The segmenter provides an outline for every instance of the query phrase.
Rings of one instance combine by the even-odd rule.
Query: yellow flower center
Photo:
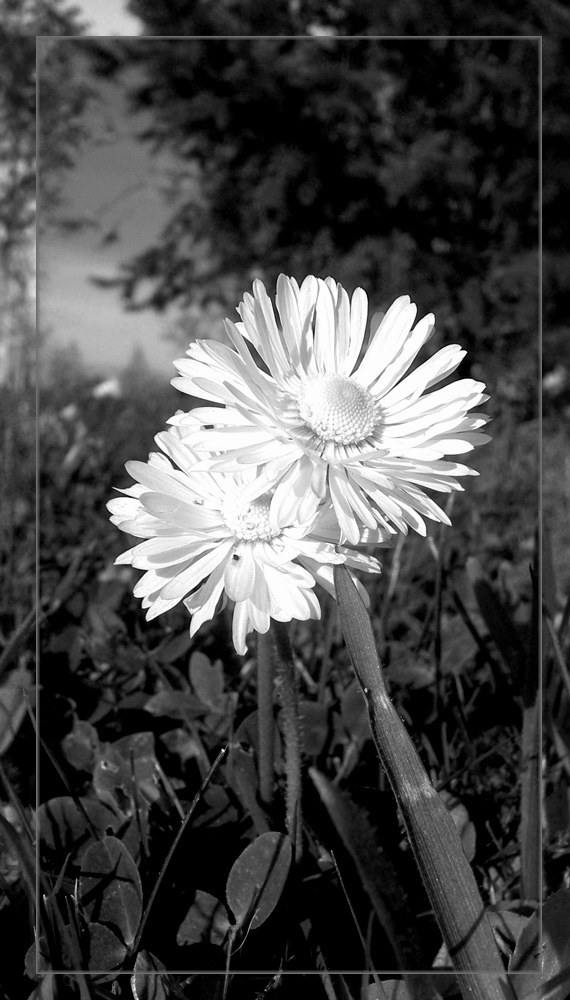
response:
[[[270,540],[280,533],[280,529],[271,527],[269,513],[271,496],[267,494],[248,503],[240,502],[239,496],[233,493],[226,498],[222,510],[222,517],[226,526],[233,534],[236,539],[249,541],[262,540]]]
[[[343,444],[357,444],[367,438],[374,428],[376,421],[374,400],[366,389],[347,377],[331,373],[315,376],[306,380],[302,386],[297,398],[300,417],[309,428],[323,440]]]

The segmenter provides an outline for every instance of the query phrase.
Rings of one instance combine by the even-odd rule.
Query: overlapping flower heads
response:
[[[320,502],[332,503],[344,539],[358,545],[362,527],[427,533],[424,518],[450,523],[444,511],[424,492],[424,488],[444,492],[462,488],[456,477],[477,474],[466,466],[445,458],[467,452],[490,438],[479,431],[489,417],[469,411],[487,399],[483,383],[464,378],[432,392],[425,392],[455,370],[466,353],[457,344],[444,347],[408,375],[409,369],[435,327],[431,313],[413,327],[417,309],[406,295],[397,299],[381,320],[363,352],[368,310],[366,292],[357,288],[350,301],[345,289],[329,277],[325,281],[308,276],[300,287],[295,280],[281,275],[277,283],[278,323],[263,284],[257,280],[238,308],[242,323],[225,322],[234,349],[209,340],[191,344],[186,358],[174,362],[180,374],[172,383],[186,393],[226,405],[223,410],[205,406],[170,419],[192,431],[188,439],[194,449],[207,452],[199,467],[214,472],[262,466],[261,475],[251,484],[250,497],[272,490],[271,518],[305,519]]]
[[[447,516],[424,489],[448,493],[462,488],[457,478],[477,473],[447,457],[467,452],[490,438],[480,430],[489,417],[470,410],[487,399],[482,383],[465,378],[428,392],[458,367],[465,353],[457,344],[443,348],[410,373],[411,365],[434,330],[434,316],[428,315],[413,327],[417,309],[405,295],[397,299],[373,329],[364,350],[368,308],[365,291],[357,288],[352,298],[333,279],[306,278],[302,285],[281,274],[277,284],[277,319],[262,282],[257,281],[239,306],[240,323],[225,322],[233,347],[205,340],[191,344],[186,358],[174,362],[180,374],[172,383],[182,391],[218,404],[178,412],[169,422],[172,427],[155,438],[163,453],[151,454],[148,463],[128,462],[127,469],[137,483],[108,504],[115,525],[144,540],[116,560],[146,571],[134,588],[151,619],[182,601],[192,616],[191,635],[229,598],[234,601],[233,636],[236,649],[244,654],[248,631],[266,632],[272,620],[319,618],[320,607],[313,590],[316,581],[333,594],[332,564],[344,561],[352,569],[380,572],[378,560],[353,547],[384,544],[398,531],[426,532],[424,517],[449,524]]]

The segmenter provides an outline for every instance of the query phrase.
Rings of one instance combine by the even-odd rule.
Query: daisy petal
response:
[[[224,576],[224,586],[229,598],[236,601],[245,601],[251,596],[255,579],[255,565],[250,545],[242,545],[234,551],[226,566]]]
[[[350,345],[343,374],[350,375],[358,358],[363,342],[365,331],[368,312],[368,300],[365,291],[358,287],[353,293],[350,306]]]
[[[247,655],[246,635],[251,630],[251,625],[248,613],[248,602],[244,601],[236,603],[233,616],[232,625],[232,638],[237,652],[241,655]]]
[[[227,539],[214,547],[208,552],[200,557],[162,588],[162,597],[168,599],[176,598],[181,599],[187,595],[225,559],[235,543],[233,539]]]

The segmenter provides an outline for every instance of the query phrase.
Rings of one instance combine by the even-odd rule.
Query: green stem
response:
[[[464,854],[455,825],[443,802],[432,786],[409,736],[388,696],[368,614],[345,566],[334,566],[334,578],[342,630],[367,705],[372,733],[382,763],[399,806],[409,840],[452,963],[458,974],[459,985],[465,1000],[506,1000],[512,996],[503,965],[472,870]]]
[[[286,779],[286,818],[287,830],[293,846],[295,860],[299,862],[302,855],[301,825],[302,821],[301,802],[301,746],[295,669],[287,624],[272,621],[270,631],[274,642],[275,663],[282,708]]]
[[[270,804],[273,800],[274,792],[274,717],[273,713],[274,703],[274,663],[273,644],[271,633],[258,633],[257,646],[257,689],[258,711],[258,752],[259,788],[261,801],[266,804]]]

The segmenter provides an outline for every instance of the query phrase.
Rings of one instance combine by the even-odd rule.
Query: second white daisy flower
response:
[[[271,617],[280,622],[320,618],[320,604],[313,591],[316,581],[334,596],[332,564],[345,562],[350,568],[379,573],[380,565],[374,557],[339,546],[340,533],[330,506],[315,511],[302,523],[270,518],[271,493],[252,499],[243,496],[246,489],[256,478],[255,468],[216,476],[195,471],[196,456],[181,438],[181,432],[175,429],[157,435],[156,441],[165,454],[153,453],[147,462],[128,462],[127,471],[137,482],[107,504],[113,523],[126,533],[145,539],[120,555],[116,561],[145,571],[134,587],[134,595],[141,598],[150,620],[183,601],[192,618],[190,632],[193,636],[202,624],[212,618],[228,597],[235,602],[233,614],[233,642],[238,653],[246,654],[246,636],[252,629],[262,633],[269,629]],[[363,540],[377,546],[384,540],[380,531],[367,532]],[[366,604],[367,594],[360,583],[354,580]]]

